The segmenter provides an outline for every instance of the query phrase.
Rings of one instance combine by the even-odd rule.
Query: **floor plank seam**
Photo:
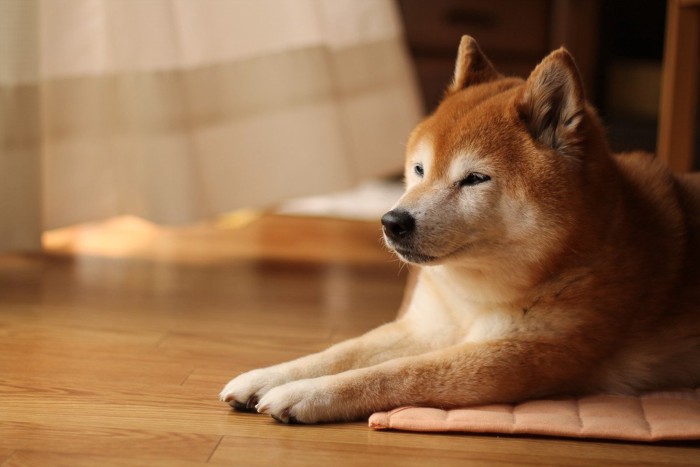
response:
[[[6,465],[14,456],[17,452],[16,450],[12,451],[11,451],[9,455],[0,463],[0,467],[2,467]]]
[[[156,350],[157,349],[161,349],[165,341],[170,337],[172,333],[168,331],[162,333],[162,336],[158,340],[155,345]]]
[[[208,457],[206,461],[206,463],[210,463],[211,460],[214,455],[215,454],[224,438],[223,434],[222,436],[220,436],[218,441],[212,451]]]
[[[189,372],[180,383],[179,386],[184,386],[192,375],[193,375],[196,370],[196,368],[192,368]]]

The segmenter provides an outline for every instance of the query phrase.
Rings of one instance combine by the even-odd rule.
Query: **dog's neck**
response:
[[[490,265],[482,267],[467,266],[456,264],[445,264],[433,266],[424,267],[421,273],[433,283],[436,288],[442,290],[445,294],[458,296],[461,300],[489,308],[516,306],[529,301],[533,290],[537,285],[537,281],[527,268],[520,269],[512,267]]]

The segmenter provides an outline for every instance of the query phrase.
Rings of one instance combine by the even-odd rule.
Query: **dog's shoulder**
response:
[[[694,172],[696,173],[681,174],[676,177],[684,206],[689,214],[689,221],[691,225],[697,228],[700,228],[700,172]]]
[[[685,250],[689,228],[687,218],[693,208],[689,206],[685,199],[689,196],[685,194],[678,176],[669,170],[665,164],[650,154],[642,152],[621,153],[614,156],[616,164],[621,174],[625,214],[632,221],[627,227],[633,229],[627,234],[639,238],[645,238],[646,247],[666,251],[667,259],[672,260],[670,256],[685,255]]]
[[[639,203],[642,203],[646,214],[652,216],[673,233],[671,237],[662,239],[667,242],[684,244],[683,255],[694,254],[700,249],[700,173],[680,174],[672,173],[665,164],[651,154],[642,152],[615,154],[616,163],[623,175],[629,197],[636,200],[631,209],[640,208]]]
[[[627,152],[614,154],[614,159],[624,178],[628,182],[628,187],[639,193],[644,195],[645,198],[657,203],[666,204],[673,201],[675,197],[674,192],[674,183],[675,177],[670,171],[665,164],[660,161],[652,154],[644,152]]]

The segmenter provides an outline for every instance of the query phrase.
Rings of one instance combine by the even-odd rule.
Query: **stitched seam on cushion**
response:
[[[639,403],[641,411],[642,417],[647,426],[647,430],[650,436],[653,436],[653,428],[649,421],[647,417],[645,406],[644,404],[644,400],[640,398],[638,398]]]
[[[584,422],[581,416],[581,410],[580,404],[581,406],[581,401],[580,399],[576,399],[576,415],[578,420],[579,428],[579,433],[583,433],[584,426]]]
[[[400,412],[411,409],[415,408],[417,407],[409,406],[404,406],[392,410],[388,412],[389,417],[390,417]]]

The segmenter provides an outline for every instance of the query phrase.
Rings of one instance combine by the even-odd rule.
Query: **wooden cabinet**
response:
[[[473,36],[501,72],[508,75],[527,76],[534,66],[550,51],[564,45],[573,53],[577,60],[589,93],[594,89],[595,63],[597,51],[598,0],[398,0],[404,23],[406,36],[423,92],[426,111],[432,110],[440,99],[452,76],[457,47],[461,36],[467,34]]]

